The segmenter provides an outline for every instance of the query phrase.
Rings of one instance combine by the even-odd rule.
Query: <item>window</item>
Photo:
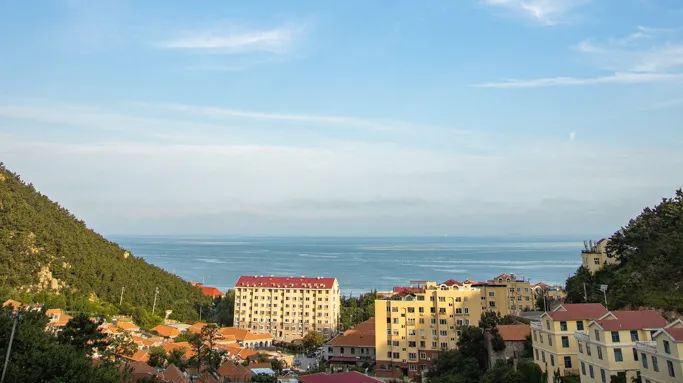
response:
[[[583,353],[583,347],[581,342],[577,342],[578,348],[579,353]]]
[[[648,368],[648,364],[647,357],[645,353],[641,353],[641,360],[643,368],[647,369]]]
[[[652,356],[652,367],[655,372],[657,372],[659,371],[658,364],[658,360],[656,356]]]
[[[569,348],[569,340],[568,336],[562,336],[561,340],[563,349],[564,348]]]
[[[602,360],[603,358],[602,352],[602,348],[600,346],[596,346],[597,349],[597,353],[598,359]]]
[[[586,354],[589,356],[591,356],[591,349],[590,344],[586,343]]]
[[[619,343],[620,341],[620,336],[618,331],[612,331],[611,334],[612,342],[615,343]]]
[[[564,356],[564,367],[569,369],[572,368],[572,364],[571,357],[569,356]]]
[[[542,362],[545,363],[546,363],[546,361],[545,352],[543,351],[541,351]]]
[[[555,355],[551,354],[550,357],[551,366],[554,366],[555,365],[554,356]]]
[[[634,341],[639,341],[639,337],[638,332],[637,330],[632,330],[630,331],[631,341],[636,342]]]
[[[560,330],[563,331],[567,331],[567,322],[565,321],[561,321],[560,324]]]
[[[664,349],[665,353],[670,354],[671,354],[670,345],[670,343],[666,340],[663,341]]]
[[[582,375],[586,375],[586,371],[585,364],[582,360],[581,363],[581,369]]]
[[[540,359],[539,358],[538,349],[534,349],[535,357],[536,360]]]
[[[533,340],[536,341],[537,341],[537,332],[535,331],[533,331]]]
[[[589,365],[589,374],[591,378],[594,378],[594,373],[593,366],[591,365]]]
[[[600,373],[601,371],[601,379],[602,383],[606,383],[606,375],[605,370],[601,368]]]
[[[600,334],[598,330],[595,330],[594,333],[596,341],[600,341]]]
[[[668,361],[667,359],[667,363],[668,373],[670,377],[675,377],[675,373],[674,368],[672,361]]]
[[[552,345],[552,339],[550,334],[548,334],[548,343],[551,347]]]
[[[576,322],[576,324],[577,330],[582,331],[584,330],[584,325],[583,321],[580,320]]]
[[[639,360],[638,357],[638,353],[636,349],[634,348],[632,349],[633,353],[633,359],[634,361],[638,361]]]
[[[623,360],[622,350],[620,348],[616,348],[615,347],[614,352],[615,361],[620,362],[624,361]]]

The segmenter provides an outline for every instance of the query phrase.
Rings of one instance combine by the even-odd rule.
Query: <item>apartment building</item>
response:
[[[589,322],[607,314],[608,310],[600,304],[592,303],[582,304],[560,304],[551,311],[545,312],[541,315],[540,321],[531,322],[533,353],[534,360],[541,370],[548,373],[548,381],[554,383],[554,377],[557,372],[560,376],[573,375],[579,375],[578,347],[574,334],[578,332],[586,332]]]
[[[317,331],[329,336],[336,334],[340,309],[340,291],[338,281],[334,278],[322,277],[288,277],[266,276],[241,276],[235,284],[234,326],[238,328],[270,333],[275,340],[282,341],[290,341],[302,338],[310,331]]]
[[[543,282],[540,282],[532,285],[533,297],[534,301],[540,297],[544,295],[548,301],[560,302],[566,298],[566,292],[562,286],[556,285],[549,285]]]
[[[655,333],[652,337],[652,341],[645,341],[637,342],[636,348],[639,353],[641,381],[644,383],[674,383],[683,381],[683,323],[680,319],[671,323]]]
[[[609,383],[613,376],[626,377],[625,381],[630,382],[640,374],[639,353],[636,347],[636,342],[651,340],[653,334],[666,325],[666,320],[655,310],[642,310],[640,311],[611,311],[596,320],[591,321],[587,327],[587,332],[575,332],[580,368],[580,378],[582,383]]]
[[[534,310],[535,302],[533,295],[533,290],[531,284],[526,280],[517,278],[514,274],[509,274],[505,273],[485,282],[471,282],[472,286],[480,288],[481,292],[481,305],[483,311],[494,311],[504,315],[512,314],[515,315],[522,311]]]
[[[480,301],[481,292],[478,287],[456,281],[448,281],[448,283],[425,282],[416,287],[402,290],[389,298],[375,300],[375,325],[376,373],[378,377],[395,378],[406,376],[413,378],[420,375],[424,369],[431,365],[431,360],[442,350],[457,348],[459,327],[466,325],[478,325],[482,313]]]
[[[606,247],[609,241],[603,238],[596,243],[592,241],[584,241],[584,249],[581,254],[582,258],[582,266],[588,270],[592,274],[600,270],[607,265],[610,265],[619,263],[618,258],[608,256]]]

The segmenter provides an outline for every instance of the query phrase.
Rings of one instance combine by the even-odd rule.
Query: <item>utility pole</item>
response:
[[[122,304],[123,295],[125,287],[126,286],[122,286],[120,297],[119,306]]]
[[[588,298],[587,293],[586,284],[584,281],[583,285],[584,293],[584,300],[587,304],[588,302]]]
[[[542,289],[544,307],[544,311],[546,312],[548,311],[547,308],[546,289]]]
[[[605,306],[607,306],[607,302],[606,293],[608,286],[609,285],[602,284],[601,286],[600,284],[600,289],[603,293],[604,297]]]
[[[15,313],[13,316],[13,324],[9,341],[5,360],[3,368],[2,375],[0,378],[0,383],[4,383],[8,365],[14,336],[17,324],[19,318],[19,314]]]
[[[155,289],[155,292],[153,304],[152,315],[154,315],[155,309],[157,298],[157,296],[159,292],[159,288],[157,286]]]

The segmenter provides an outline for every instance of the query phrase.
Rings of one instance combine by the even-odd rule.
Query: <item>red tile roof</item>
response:
[[[157,333],[158,334],[163,337],[176,337],[180,335],[180,331],[176,328],[171,326],[163,325],[158,325],[153,328],[152,327],[152,331]]]
[[[449,286],[458,285],[458,286],[462,286],[462,282],[453,279],[449,279],[449,280],[443,282],[442,284]]]
[[[223,296],[223,293],[218,289],[214,287],[206,286],[199,286],[203,295],[206,296],[212,297],[214,298]]]
[[[602,304],[594,303],[584,303],[580,304],[561,304],[552,311],[546,313],[554,320],[575,320],[596,319],[607,313],[608,311]]]
[[[355,371],[350,372],[338,373],[334,374],[320,373],[300,376],[299,379],[301,383],[374,383],[381,382],[380,380],[367,376]]]
[[[243,366],[235,364],[231,361],[226,361],[218,368],[217,372],[221,377],[229,379],[235,381],[240,381],[240,379],[244,381],[251,381],[253,374],[251,370]]]
[[[420,287],[406,286],[394,286],[392,290],[394,294],[403,295],[408,294],[412,294],[424,292],[424,289]]]
[[[683,328],[679,328],[673,327],[671,328],[664,329],[672,338],[678,342],[683,340]]]
[[[170,383],[187,383],[188,381],[187,379],[180,369],[173,364],[170,364],[163,373],[163,381]]]
[[[496,327],[501,337],[505,341],[524,341],[527,337],[531,335],[530,326],[525,324],[519,324],[515,325],[497,325]]]
[[[617,318],[613,320],[612,316],[607,316],[605,319],[595,320],[605,331],[611,331],[645,329],[654,329],[663,328],[667,323],[665,319],[655,310],[642,310],[638,311],[613,311],[609,312]]]
[[[368,320],[360,323],[334,338],[327,343],[330,346],[368,347],[375,347],[375,321],[373,317]]]
[[[236,287],[265,287],[288,288],[308,288],[331,289],[335,281],[335,278],[325,277],[297,277],[263,276],[241,276],[236,283]]]

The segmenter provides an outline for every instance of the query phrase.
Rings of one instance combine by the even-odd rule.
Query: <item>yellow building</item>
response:
[[[236,283],[235,290],[234,325],[238,328],[270,333],[275,340],[284,341],[290,341],[302,338],[310,331],[318,331],[329,337],[336,334],[340,312],[340,290],[336,278],[313,277],[241,276]]]
[[[566,297],[566,292],[562,286],[558,285],[549,285],[543,282],[540,282],[532,285],[532,289],[534,297],[534,300],[537,300],[540,296],[545,295],[546,299],[550,301],[558,302],[562,302]]]
[[[618,258],[608,256],[606,248],[609,241],[603,238],[596,243],[589,241],[584,241],[584,250],[582,250],[582,266],[586,268],[592,274],[600,270],[605,266],[619,263]]]
[[[471,282],[473,287],[478,287],[481,291],[481,302],[482,310],[497,312],[504,316],[510,314],[517,315],[522,311],[534,310],[535,302],[533,298],[533,288],[527,280],[519,279],[513,274],[501,274],[493,279],[485,282]]]
[[[391,298],[377,299],[375,303],[375,327],[376,371],[377,377],[396,378],[403,376],[416,377],[428,366],[439,351],[456,348],[458,339],[458,326],[470,325],[477,326],[481,316],[480,289],[469,284],[455,281],[448,281],[441,284],[427,282],[417,287],[402,289],[394,289],[394,294]]]
[[[641,378],[643,383],[678,383],[683,382],[683,323],[680,319],[671,323],[654,334],[651,341],[638,342],[636,348],[639,352]]]
[[[534,360],[543,372],[547,372],[549,382],[554,382],[555,373],[562,376],[579,374],[578,363],[578,349],[575,337],[575,332],[585,332],[590,321],[601,317],[607,313],[607,309],[600,304],[592,303],[582,304],[562,304],[556,307],[551,311],[543,313],[540,321],[531,322],[533,353]]]
[[[612,376],[624,376],[629,383],[639,375],[639,353],[636,348],[636,342],[651,340],[652,334],[666,325],[666,320],[655,310],[642,310],[640,311],[612,311],[589,323],[585,332],[575,332],[575,338],[577,342],[578,356],[580,367],[580,378],[582,383],[610,382]]]

